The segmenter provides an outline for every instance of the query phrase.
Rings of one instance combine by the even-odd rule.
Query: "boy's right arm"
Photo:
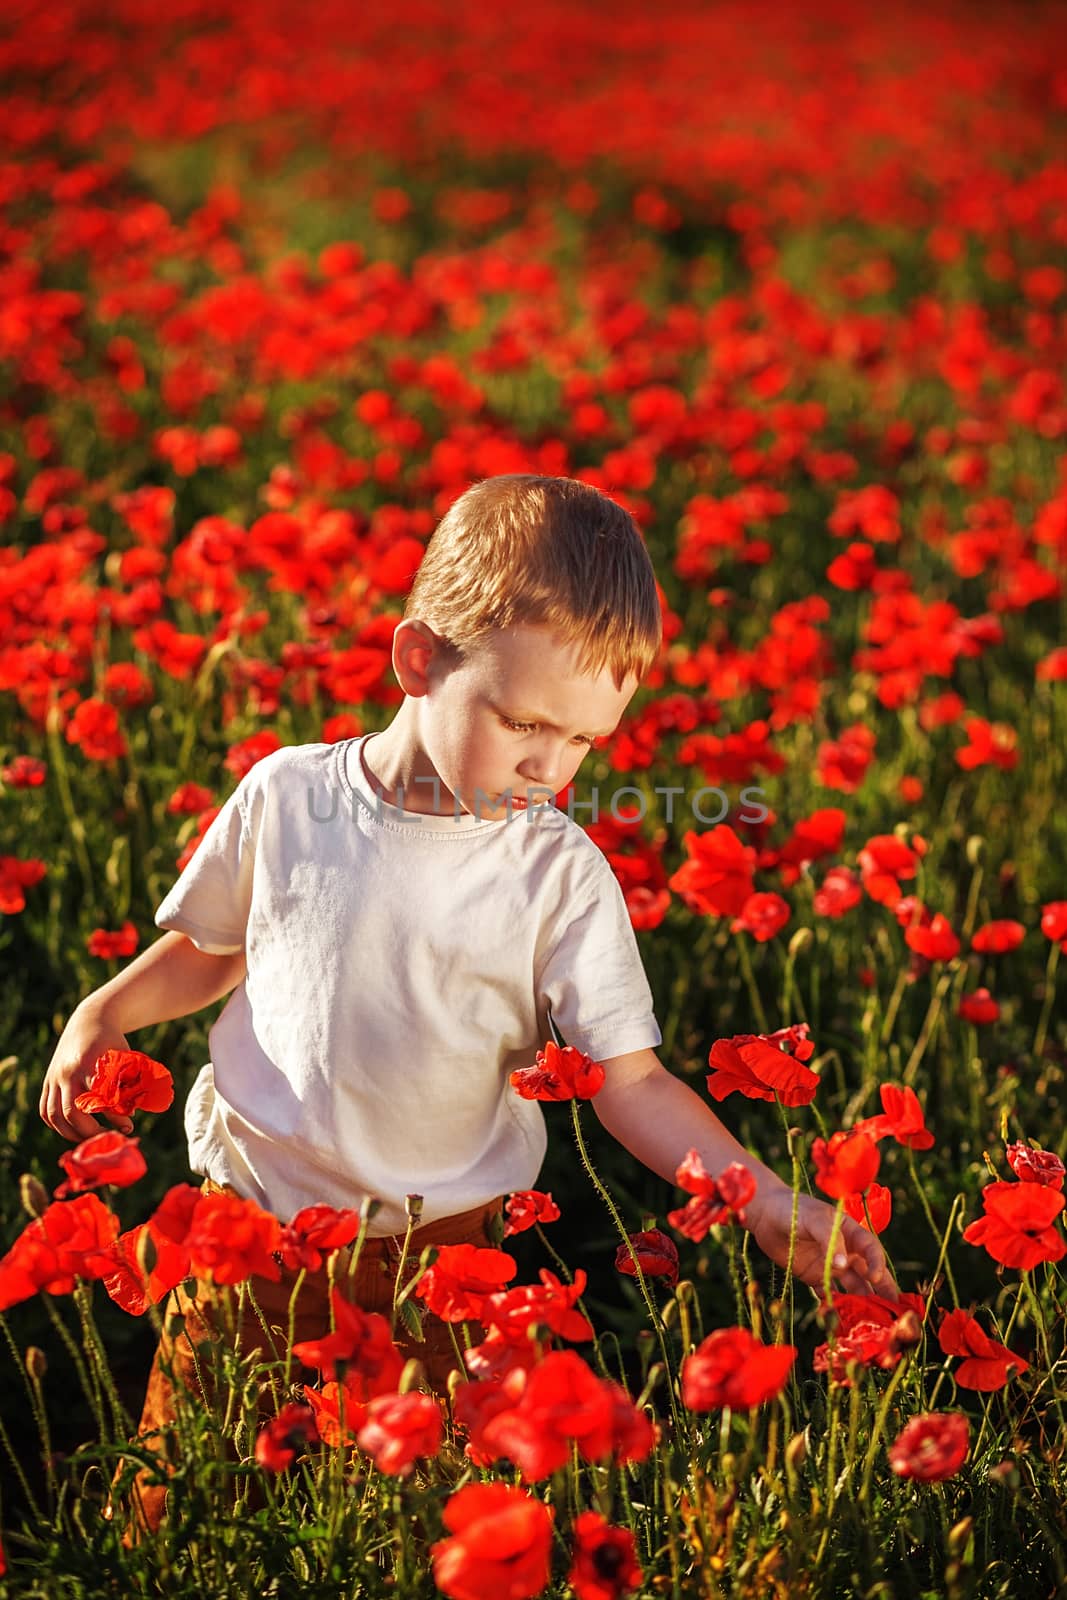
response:
[[[127,1032],[196,1012],[233,990],[246,975],[245,951],[211,955],[201,951],[183,934],[170,930],[133,960],[122,972],[82,1001],[71,1016],[59,1040],[42,1087],[39,1111],[44,1121],[65,1139],[77,1142],[103,1131],[100,1122],[74,1108],[75,1097],[84,1090],[98,1056],[108,1049],[128,1050]],[[130,1118],[115,1116],[107,1119],[123,1133],[132,1130]]]

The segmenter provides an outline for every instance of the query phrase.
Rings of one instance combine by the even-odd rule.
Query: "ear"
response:
[[[414,697],[422,697],[427,693],[433,670],[443,652],[442,641],[429,625],[418,619],[402,619],[394,632],[392,648],[392,665],[399,684],[405,694]]]

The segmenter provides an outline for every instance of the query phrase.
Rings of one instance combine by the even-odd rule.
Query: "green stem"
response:
[[[1045,984],[1042,1007],[1032,1049],[1033,1058],[1039,1062],[1043,1053],[1054,1001],[1055,989],[1055,979],[1060,952],[1060,942],[1053,941],[1046,966]]]
[[[902,1380],[908,1365],[908,1358],[906,1354],[901,1360],[888,1383],[877,1412],[869,1443],[858,1501],[860,1505],[865,1505],[869,1496],[872,1475],[877,1448],[882,1435],[894,1395]]]
[[[734,936],[739,954],[739,962],[749,995],[753,1013],[761,1033],[766,1034],[769,1030],[766,1016],[758,989],[744,933],[739,932]]]
[[[962,1196],[955,1197],[950,1212],[949,1221],[943,1234],[939,1231],[917,1171],[915,1163],[914,1150],[908,1145],[908,1159],[911,1176],[923,1210],[934,1238],[941,1245],[935,1277],[943,1265],[956,1309],[961,1305],[951,1267],[947,1258],[947,1248],[950,1231],[954,1218],[957,1203],[962,1201]]]

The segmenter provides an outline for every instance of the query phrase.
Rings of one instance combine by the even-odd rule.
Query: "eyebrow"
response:
[[[500,705],[493,708],[499,713],[514,721],[536,723],[556,731],[563,731],[545,715],[531,711],[506,710]],[[618,723],[615,728],[594,733],[577,730],[571,737],[600,738],[610,737],[616,730]]]

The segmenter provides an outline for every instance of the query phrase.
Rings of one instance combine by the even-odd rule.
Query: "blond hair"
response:
[[[562,641],[579,646],[579,670],[595,674],[609,667],[619,687],[630,674],[640,680],[652,665],[660,647],[662,622],[653,568],[641,534],[628,512],[597,490],[574,479],[517,474],[491,477],[471,487],[451,506],[431,537],[405,606],[404,617],[424,620],[460,656],[492,631],[518,623],[550,626]]]

